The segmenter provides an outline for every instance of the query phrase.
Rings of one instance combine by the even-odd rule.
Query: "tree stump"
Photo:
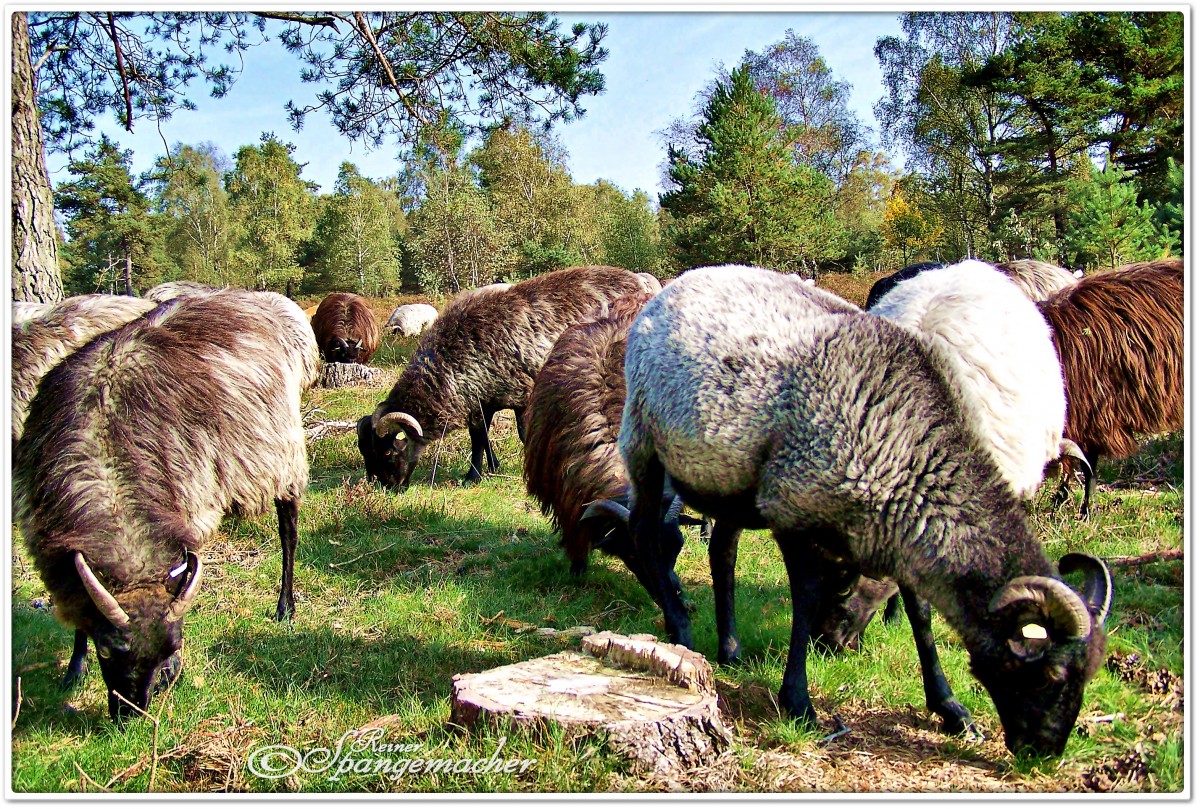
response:
[[[451,722],[469,728],[483,722],[540,728],[554,722],[573,734],[600,735],[611,749],[632,759],[638,767],[665,773],[711,764],[731,741],[731,735],[720,719],[712,670],[703,656],[681,646],[662,643],[650,635],[624,636],[605,631],[582,639],[584,652],[563,652],[474,674],[459,674],[454,677]]]
[[[320,387],[335,388],[358,384],[373,383],[382,372],[380,369],[362,365],[357,363],[325,363],[318,383]]]

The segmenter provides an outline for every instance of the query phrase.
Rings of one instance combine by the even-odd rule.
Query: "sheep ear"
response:
[[[169,606],[167,616],[167,622],[177,622],[182,619],[193,604],[195,599],[199,592],[203,571],[203,563],[195,552],[187,551],[187,568],[189,572],[189,577],[185,588]]]

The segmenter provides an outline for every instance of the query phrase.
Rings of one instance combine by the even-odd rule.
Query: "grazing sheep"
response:
[[[315,379],[319,358],[311,329],[296,304],[275,293],[227,292],[177,298],[119,329],[104,334],[69,356],[46,374],[32,403],[14,456],[14,509],[24,542],[64,624],[75,629],[75,646],[63,685],[75,684],[85,673],[88,638],[95,644],[113,718],[147,707],[156,673],[173,674],[182,635],[182,618],[198,594],[203,568],[199,552],[226,513],[253,514],[275,504],[283,553],[282,580],[275,618],[282,620],[294,611],[292,587],[299,501],[308,481],[308,464],[300,407],[301,394]]]
[[[1137,436],[1181,429],[1184,422],[1184,349],[1183,260],[1174,258],[1131,265],[1085,277],[1072,286],[1055,293],[1039,305],[1051,330],[1065,378],[1067,407],[1065,435],[1079,445],[1091,468],[1084,467],[1085,485],[1081,514],[1087,516],[1095,486],[1094,470],[1100,458],[1123,458],[1134,453],[1139,445]],[[1064,475],[1058,495],[1059,502],[1066,498],[1069,475]]]
[[[1040,486],[1046,465],[1060,457],[1066,409],[1062,373],[1049,330],[1036,305],[1000,271],[990,265],[970,259],[951,266],[928,270],[894,287],[871,307],[870,312],[927,335],[952,363],[954,384],[984,445],[1018,498],[1031,498]]]
[[[553,271],[482,295],[478,290],[457,296],[422,337],[409,364],[385,400],[372,413],[358,421],[358,440],[368,476],[392,488],[406,488],[421,453],[430,440],[466,426],[471,435],[471,468],[464,482],[480,480],[486,455],[490,472],[499,466],[487,438],[492,416],[501,409],[515,409],[519,429],[534,379],[558,337],[572,324],[605,315],[612,299],[643,290],[635,274],[614,267],[590,266]]]
[[[12,325],[16,325],[33,318],[40,316],[52,308],[55,304],[38,302],[14,301],[12,304]]]
[[[689,271],[647,305],[630,330],[626,358],[627,396],[619,442],[635,494],[632,518],[635,548],[653,583],[671,640],[691,647],[690,620],[671,584],[658,545],[658,515],[666,478],[688,506],[716,519],[710,546],[721,663],[739,654],[733,618],[733,569],[738,535],[743,528],[771,528],[789,573],[793,610],[792,637],[779,700],[790,717],[815,722],[804,669],[811,626],[859,573],[898,583],[914,631],[929,708],[942,716],[950,732],[971,729],[969,712],[955,699],[940,670],[930,626],[929,604],[937,608],[964,642],[974,673],[994,700],[1010,750],[1061,754],[1082,702],[1083,688],[1103,660],[1110,579],[1102,563],[1089,557],[1063,558],[1061,573],[1081,566],[1090,574],[1086,598],[1065,585],[1034,535],[1025,512],[980,440],[954,386],[957,371],[931,338],[863,312],[833,295],[787,276],[748,267],[716,267]]]
[[[143,315],[155,307],[154,301],[120,295],[93,294],[69,297],[34,317],[12,326],[12,440],[14,445],[21,436],[28,406],[45,374],[67,356],[99,335],[117,328]]]
[[[572,575],[584,574],[591,550],[595,547],[621,559],[645,585],[643,570],[635,560],[628,524],[628,477],[616,446],[625,396],[624,361],[626,335],[635,317],[652,295],[641,293],[615,300],[607,318],[571,326],[559,338],[536,377],[525,413],[524,477],[529,494],[539,501],[541,509],[559,531]],[[678,510],[662,522],[662,542],[672,562],[683,545]]]
[[[332,293],[322,300],[312,318],[312,329],[315,334],[322,358],[327,362],[368,364],[378,347],[380,340],[380,329],[366,299],[351,293]]]
[[[436,319],[438,315],[437,309],[431,305],[422,303],[401,305],[395,309],[384,327],[385,331],[390,331],[405,337],[415,337],[423,333]]]
[[[919,262],[905,266],[900,270],[875,282],[868,293],[869,294],[863,308],[870,309],[885,295],[900,283],[915,277],[928,270],[940,268],[944,265],[939,262]]]
[[[1031,301],[1040,302],[1056,292],[1074,285],[1078,280],[1078,276],[1066,269],[1052,264],[1030,259],[1019,259],[995,265],[997,269],[1013,281]]]
[[[662,284],[656,277],[649,273],[645,272],[635,274],[641,280],[643,288],[649,295],[657,294],[662,288]]]

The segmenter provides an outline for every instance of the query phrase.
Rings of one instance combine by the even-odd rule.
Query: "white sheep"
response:
[[[403,337],[415,337],[421,334],[436,320],[438,313],[436,308],[427,303],[401,305],[394,310],[384,327],[385,331],[396,333]]]

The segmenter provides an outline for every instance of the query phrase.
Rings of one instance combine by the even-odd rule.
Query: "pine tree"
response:
[[[717,263],[746,263],[787,271],[800,269],[843,252],[843,235],[832,214],[832,183],[817,171],[793,162],[793,152],[772,99],[757,91],[747,70],[735,69],[727,82],[718,85],[706,107],[695,137],[700,147],[697,158],[689,157],[683,149],[673,145],[668,148],[669,176],[676,188],[661,196],[661,206],[667,213],[667,233],[683,266]]]
[[[1070,189],[1070,213],[1067,231],[1067,250],[1075,265],[1108,268],[1135,261],[1155,259],[1171,251],[1171,236],[1154,222],[1154,211],[1147,202],[1138,203],[1139,190],[1130,173],[1112,162],[1103,170],[1093,170],[1093,176],[1086,182],[1073,182]]]

